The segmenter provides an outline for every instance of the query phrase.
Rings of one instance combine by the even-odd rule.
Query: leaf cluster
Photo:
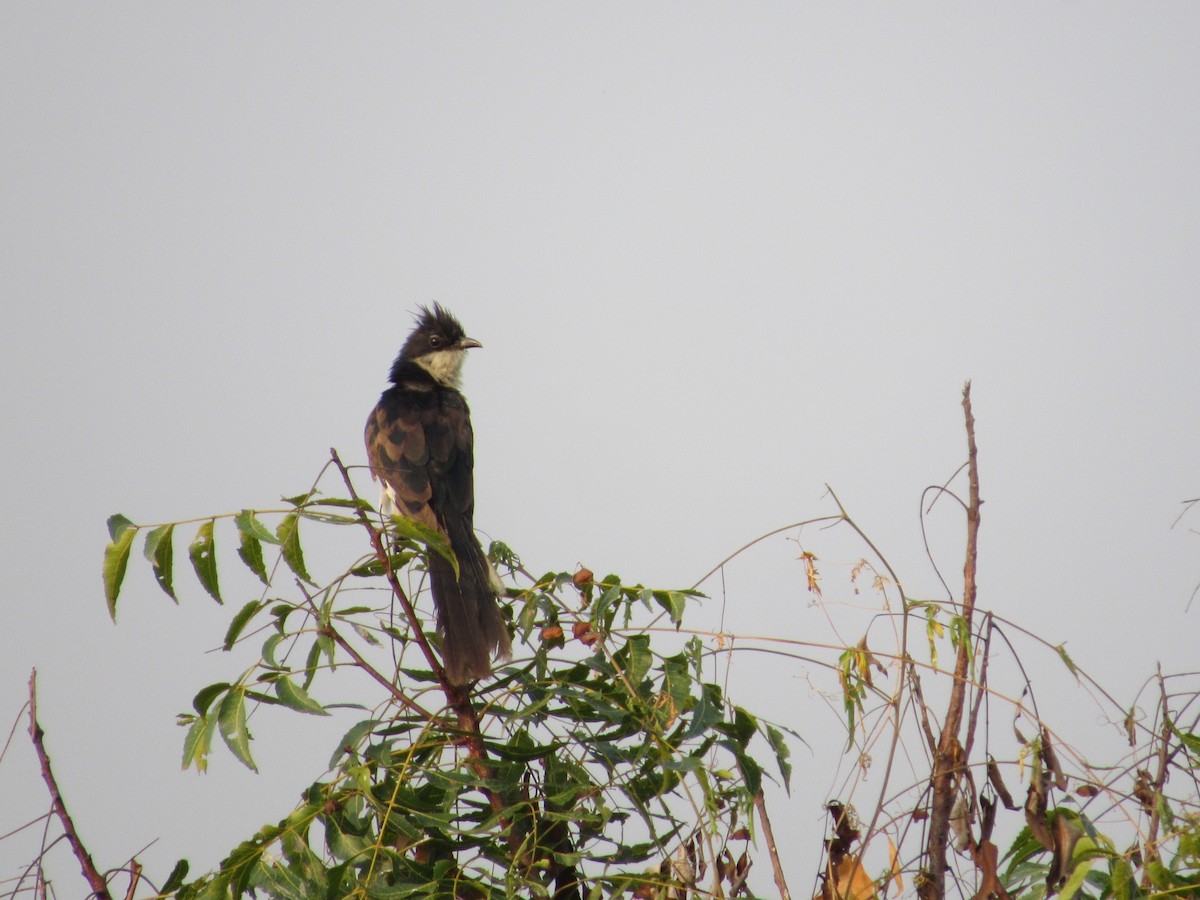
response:
[[[238,897],[255,891],[278,897],[411,897],[654,896],[671,886],[745,890],[754,803],[767,774],[758,754],[767,749],[785,786],[791,774],[784,732],[730,701],[705,674],[707,652],[699,637],[648,630],[648,620],[664,613],[678,629],[697,591],[654,590],[586,572],[526,576],[512,550],[496,544],[491,555],[519,581],[503,603],[523,654],[465,696],[455,694],[416,648],[439,640],[406,614],[400,575],[417,584],[430,553],[449,554],[436,533],[425,533],[404,519],[382,524],[367,502],[309,492],[277,510],[250,510],[200,520],[187,553],[198,582],[215,601],[224,602],[218,579],[218,524],[228,518],[237,537],[237,557],[265,588],[232,613],[223,648],[261,641],[258,659],[241,673],[201,689],[180,722],[186,729],[182,764],[205,770],[217,735],[237,760],[255,769],[247,714],[260,705],[316,716],[367,707],[334,748],[327,773],[305,790],[303,803],[235,848],[217,869],[185,883],[186,865],[179,866],[167,885],[180,898]],[[172,541],[178,522],[145,527],[114,515],[103,565],[106,598],[113,617],[135,536],[145,531],[145,556],[161,589],[177,602]],[[359,557],[333,578],[314,580],[306,567],[300,525],[362,528],[372,540]],[[381,685],[380,695],[340,704],[315,700],[337,690],[333,675],[343,667],[361,668]],[[269,569],[266,546],[278,557]]]

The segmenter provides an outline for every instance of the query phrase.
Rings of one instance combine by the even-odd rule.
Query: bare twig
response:
[[[932,793],[925,869],[918,887],[918,896],[925,900],[945,897],[945,874],[951,815],[957,792],[958,781],[966,761],[959,735],[965,704],[968,669],[971,652],[972,621],[976,598],[977,539],[980,516],[979,482],[974,422],[968,380],[963,391],[963,405],[968,444],[968,470],[967,539],[964,566],[964,586],[962,614],[965,624],[963,631],[964,638],[958,647],[954,677],[947,712],[934,758],[930,781]]]
[[[767,812],[763,793],[760,791],[756,796],[753,802],[758,813],[772,866],[776,886],[779,893],[780,900],[790,900],[790,895],[783,872],[772,828]]]
[[[711,576],[721,570],[729,562],[753,546],[771,537],[786,531],[812,524],[829,523],[835,523],[846,518],[844,513],[834,516],[823,516],[794,523],[771,530],[755,538],[733,552],[718,563],[692,585],[691,590],[695,590]]]
[[[43,777],[52,798],[52,811],[58,815],[68,841],[94,896],[100,900],[112,900],[105,879],[96,867],[89,853],[78,836],[73,822],[67,811],[56,781],[52,772],[50,761],[44,745],[44,733],[37,719],[36,692],[36,670],[32,670],[29,682],[29,706],[30,734],[40,765]]]
[[[126,895],[125,900],[134,900],[137,888],[140,882],[143,867],[135,860],[132,860],[130,864],[130,883]]]
[[[976,653],[982,657],[975,695],[975,699],[970,714],[967,730],[964,757],[969,760],[972,751],[976,733],[978,716],[982,703],[988,695],[987,681],[991,639],[993,628],[993,620],[990,613],[985,613],[980,650]]]

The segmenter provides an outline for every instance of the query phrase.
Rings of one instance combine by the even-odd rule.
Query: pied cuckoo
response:
[[[474,533],[473,434],[468,405],[458,386],[467,350],[483,346],[467,335],[458,320],[436,302],[432,308],[420,308],[415,327],[392,365],[389,378],[392,386],[384,391],[365,425],[365,442],[372,475],[382,483],[381,511],[386,515],[397,513],[445,534],[460,565],[458,578],[449,562],[435,551],[428,554],[428,570],[447,677],[454,685],[466,685],[491,673],[493,656],[506,660],[511,654],[509,635],[496,599],[505,590]]]

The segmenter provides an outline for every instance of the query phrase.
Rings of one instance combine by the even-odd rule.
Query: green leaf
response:
[[[189,864],[187,859],[180,859],[175,865],[171,871],[166,881],[160,887],[158,892],[162,895],[166,895],[172,893],[182,886],[185,878],[189,870]]]
[[[322,648],[319,640],[314,640],[310,648],[306,658],[304,683],[303,686],[305,690],[310,686],[316,674],[320,659]]]
[[[282,703],[292,709],[305,713],[325,716],[330,714],[302,688],[286,677],[282,677],[275,681],[274,685],[276,693]]]
[[[757,795],[761,789],[762,775],[762,769],[755,759],[744,753],[735,754],[738,765],[744,779],[748,793],[752,796]]]
[[[722,700],[720,688],[712,684],[704,684],[698,701],[691,715],[691,723],[683,736],[683,740],[691,740],[708,731],[722,721]]]
[[[209,685],[199,691],[195,696],[193,700],[193,707],[199,716],[204,716],[215,698],[230,688],[231,684],[222,682]]]
[[[298,512],[288,513],[278,527],[276,533],[282,546],[282,553],[285,561],[294,574],[307,583],[314,584],[306,569],[303,553],[299,538],[299,524],[300,516]]]
[[[207,760],[211,747],[212,736],[215,729],[215,708],[206,715],[202,715],[194,719],[185,737],[182,767],[184,771],[194,764],[198,772],[203,773],[207,771]]]
[[[1194,757],[1200,758],[1200,737],[1193,733],[1181,731],[1173,720],[1167,720],[1167,723],[1174,734],[1179,738],[1181,742]]]
[[[122,515],[118,514],[109,518],[108,527],[112,539],[105,549],[102,567],[102,576],[106,600],[110,616],[115,622],[116,603],[126,570],[131,547],[138,528]]]
[[[114,514],[107,519],[107,527],[112,541],[117,541],[128,529],[132,528],[136,530],[138,526],[122,514]]]
[[[273,544],[280,544],[279,540],[271,530],[257,518],[254,511],[249,509],[243,509],[234,519],[234,523],[238,530],[253,537],[258,540]]]
[[[215,519],[211,519],[201,524],[194,539],[189,546],[189,557],[197,576],[205,590],[219,603],[224,603],[219,593],[217,574],[217,563],[213,535]]]
[[[247,624],[264,605],[259,601],[255,600],[247,603],[233,618],[225,636],[223,647],[224,651],[230,651]]]
[[[593,607],[592,616],[595,621],[604,621],[610,609],[620,598],[622,592],[618,583],[607,588],[598,599]],[[609,576],[610,579],[615,576]]]
[[[338,744],[334,754],[329,763],[329,768],[333,768],[341,762],[342,758],[347,752],[356,750],[363,739],[370,734],[381,724],[381,720],[375,719],[368,719],[359,722],[349,729]]]
[[[1060,893],[1061,900],[1071,900],[1078,892],[1087,877],[1091,868],[1091,861],[1081,861],[1076,864],[1070,877],[1063,886]]]
[[[653,659],[650,648],[650,637],[646,634],[637,634],[629,638],[626,645],[629,651],[626,672],[629,682],[635,689],[639,686],[649,670]]]
[[[247,725],[245,705],[245,688],[237,687],[227,693],[219,708],[218,725],[223,739],[236,758],[253,771],[257,769],[250,752],[250,742],[251,738]]]
[[[367,500],[359,499],[329,497],[313,501],[312,505],[345,508],[367,511],[372,511],[373,507]]]
[[[733,721],[726,721],[717,725],[717,730],[729,736],[736,744],[736,748],[730,744],[731,749],[744,749],[758,729],[757,721],[750,713],[740,706],[733,706]]]
[[[672,623],[678,627],[682,622],[687,597],[684,593],[677,591],[654,591],[653,595],[656,602],[667,612]]]
[[[781,731],[769,723],[766,727],[766,735],[769,743],[776,757],[778,767],[786,789],[790,796],[790,777],[792,769],[790,761],[790,749]]]
[[[153,572],[160,588],[178,604],[178,599],[173,589],[173,535],[174,523],[155,527],[147,533],[144,550],[145,558],[151,562]]]
[[[289,635],[283,632],[278,632],[270,636],[264,643],[262,651],[262,655],[267,665],[273,668],[282,668],[281,664],[276,657],[276,650],[279,644],[288,639]]]
[[[390,520],[394,530],[400,537],[414,540],[440,555],[450,563],[457,579],[460,576],[459,563],[447,537],[436,530],[406,517],[398,515],[393,515]]]
[[[243,562],[260,580],[264,585],[269,586],[270,582],[266,569],[260,540],[251,534],[240,530],[238,554]]]

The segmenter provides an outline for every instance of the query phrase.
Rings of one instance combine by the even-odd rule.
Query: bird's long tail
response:
[[[449,680],[455,685],[465,685],[491,674],[493,657],[507,660],[511,655],[510,638],[496,599],[491,566],[478,543],[473,540],[459,554],[460,575],[457,579],[449,562],[436,553],[431,553],[428,561],[432,592],[437,612],[437,627],[443,641],[443,663]]]

